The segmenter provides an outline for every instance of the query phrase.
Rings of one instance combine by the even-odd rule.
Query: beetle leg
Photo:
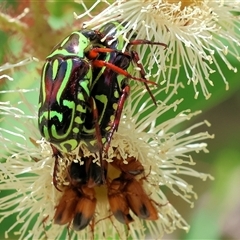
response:
[[[92,238],[90,239],[94,239],[94,232],[95,222],[95,218],[94,216],[89,224],[89,228],[90,226]]]
[[[61,154],[59,150],[51,144],[52,152],[53,150],[53,155],[52,155],[55,159],[53,173],[53,184],[56,189],[61,192],[62,190],[61,191],[58,187],[57,177],[58,165],[58,161],[59,159],[57,158],[61,157]]]
[[[130,45],[142,45],[146,44],[151,45],[160,45],[166,47],[163,49],[166,49],[168,47],[167,44],[158,42],[153,42],[149,40],[141,39],[136,39],[131,41],[127,44]]]
[[[90,96],[90,105],[92,110],[94,122],[96,134],[97,141],[99,146],[99,158],[101,169],[102,183],[105,183],[105,172],[107,167],[107,163],[103,163],[102,155],[103,153],[103,148],[102,137],[100,127],[98,121],[98,112],[95,101],[92,96],[91,98]]]
[[[146,75],[142,64],[138,62],[140,61],[137,51],[136,53],[136,51],[132,51],[133,59],[133,60],[137,66],[138,67],[140,68],[140,74],[143,79],[145,79],[145,75]],[[145,81],[144,84],[153,101],[156,106],[157,106],[156,100],[151,91],[149,88],[149,87],[146,83]]]
[[[135,51],[130,52],[132,53],[132,56],[130,56],[134,59],[133,60],[137,66],[139,69],[140,67],[140,72],[141,78],[146,80],[147,81],[148,81],[145,77],[146,74],[142,64],[138,62],[140,61],[138,53]],[[149,87],[145,81],[144,84],[147,90],[155,105],[157,106],[156,100],[151,91]]]
[[[90,97],[90,104],[93,116],[94,126],[95,124],[96,136],[97,140],[99,149],[100,149],[101,152],[103,148],[103,146],[101,132],[100,127],[98,122],[99,118],[98,120],[99,115],[98,114],[98,110],[96,104],[96,103],[93,97]]]
[[[110,214],[110,215],[98,220],[95,224],[95,225],[104,220],[109,219],[111,222],[111,224],[115,229],[117,233],[120,238],[121,240],[122,238],[121,237],[122,233],[121,235],[118,229],[114,223],[113,219],[112,218],[113,214]],[[106,236],[104,231],[103,234],[104,239],[106,239]],[[128,238],[123,238],[126,239]]]
[[[46,227],[45,223],[46,223],[49,217],[49,215],[48,215],[45,217],[44,218],[42,221],[43,228],[44,234],[46,239],[48,239],[47,232],[46,231]]]
[[[87,56],[90,59],[96,59],[98,57],[99,53],[106,53],[117,52],[130,57],[132,55],[128,52],[123,52],[120,50],[108,48],[95,47],[97,48],[92,48],[94,49],[90,50]]]
[[[103,68],[101,67],[106,67],[119,74],[126,76],[128,78],[138,81],[150,84],[155,85],[157,86],[158,84],[156,82],[148,80],[144,78],[141,78],[135,77],[130,74],[125,70],[109,62],[101,60],[94,60],[93,62],[93,66],[96,67]]]
[[[129,45],[142,45],[146,44],[153,45],[160,45],[165,47],[164,49],[168,48],[167,47],[167,45],[163,43],[158,42],[154,42],[147,40],[141,39],[137,39],[132,41],[131,42],[130,40]],[[139,59],[140,60],[137,52],[136,51],[132,51],[133,55],[133,59],[135,63],[140,69],[140,73],[142,78],[145,79],[145,72],[143,67],[142,64],[139,63]],[[156,101],[147,84],[145,82],[144,84],[152,99],[155,105],[157,105]]]
[[[121,118],[122,111],[124,106],[124,104],[130,92],[130,86],[128,85],[126,85],[120,98],[118,102],[118,104],[117,109],[115,113],[115,117],[112,125],[111,130],[107,138],[107,144],[105,148],[105,152],[107,152],[110,146],[110,143],[112,139],[114,132],[118,130],[119,123]]]
[[[73,231],[71,234],[70,230],[71,222],[69,222],[67,228],[68,235],[68,239],[71,240],[71,235],[72,237]]]

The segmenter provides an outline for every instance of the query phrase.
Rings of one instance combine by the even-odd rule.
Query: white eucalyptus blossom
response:
[[[147,72],[147,77],[153,77],[162,84],[166,83],[168,88],[173,82],[175,84],[180,81],[185,83],[186,79],[179,79],[180,71],[183,71],[187,79],[187,83],[193,86],[196,98],[199,93],[199,86],[206,98],[210,98],[209,86],[213,86],[214,82],[211,79],[211,74],[215,72],[219,72],[228,90],[228,85],[226,73],[220,68],[219,62],[223,61],[230,70],[237,71],[237,68],[230,63],[230,58],[234,58],[239,61],[240,31],[239,24],[240,0],[174,0],[131,0],[125,1],[121,0],[107,1],[97,0],[92,7],[88,9],[84,3],[85,1],[79,1],[85,7],[85,13],[75,17],[81,18],[87,14],[93,19],[86,22],[84,26],[96,29],[111,21],[118,21],[125,25],[125,29],[117,32],[116,38],[120,35],[125,36],[127,45],[133,35],[136,34],[135,39],[146,39],[167,44],[168,48],[165,50],[157,46],[146,47],[146,46],[141,47],[141,58]],[[101,6],[104,2],[106,5],[105,10],[95,16],[90,15],[98,5]],[[150,50],[150,54],[146,54],[146,49]]]
[[[155,221],[147,221],[141,220],[132,214],[134,222],[129,224],[129,230],[112,216],[109,207],[108,201],[104,187],[100,187],[97,194],[97,205],[94,217],[95,225],[91,227],[87,226],[83,231],[73,232],[70,227],[53,224],[54,212],[63,193],[56,190],[52,183],[52,177],[54,161],[50,144],[40,137],[36,124],[36,104],[27,100],[30,94],[37,94],[35,90],[0,91],[1,96],[15,97],[19,95],[21,100],[16,103],[10,101],[0,102],[0,120],[1,124],[0,133],[0,189],[1,193],[0,204],[0,223],[9,216],[15,216],[15,220],[8,229],[0,229],[5,232],[6,238],[13,234],[17,235],[17,239],[67,239],[71,235],[72,239],[103,239],[116,238],[125,239],[129,236],[133,239],[144,239],[148,233],[154,238],[160,239],[165,233],[169,233],[178,228],[188,230],[189,226],[167,198],[162,189],[163,186],[169,188],[176,197],[180,197],[192,205],[193,199],[197,197],[190,184],[183,179],[184,176],[192,176],[205,180],[210,176],[208,174],[200,173],[193,169],[194,162],[191,157],[192,152],[206,151],[207,144],[202,141],[213,137],[206,132],[198,133],[191,132],[201,125],[210,125],[206,122],[199,123],[180,131],[175,130],[177,126],[190,119],[199,112],[192,113],[188,110],[179,113],[173,118],[162,120],[169,111],[175,110],[182,100],[172,101],[171,98],[176,88],[168,96],[164,101],[157,101],[157,106],[154,105],[151,98],[143,93],[142,88],[136,86],[132,91],[125,106],[118,131],[114,135],[109,151],[108,161],[110,161],[115,148],[117,148],[123,160],[128,156],[132,156],[141,162],[145,169],[146,177],[144,188],[156,205],[159,219]],[[166,89],[154,91],[155,96]],[[145,96],[146,101],[140,100]]]

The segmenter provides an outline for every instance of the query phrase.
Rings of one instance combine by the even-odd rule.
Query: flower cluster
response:
[[[171,232],[177,228],[188,229],[188,225],[167,198],[162,190],[163,185],[167,187],[176,195],[191,203],[191,199],[196,196],[190,185],[179,176],[186,175],[197,177],[205,180],[209,175],[197,172],[191,168],[194,163],[189,153],[194,151],[198,152],[202,150],[206,152],[206,144],[201,141],[213,137],[207,133],[190,134],[192,130],[208,122],[199,123],[178,132],[173,132],[175,127],[197,114],[186,111],[179,113],[175,117],[159,123],[159,119],[163,118],[166,112],[176,109],[181,100],[171,102],[171,98],[175,90],[163,101],[159,101],[156,108],[151,99],[141,103],[143,93],[141,88],[135,87],[129,97],[128,102],[133,104],[126,104],[123,117],[120,124],[119,130],[115,135],[109,150],[109,161],[111,161],[111,155],[116,147],[122,159],[126,159],[129,155],[134,157],[142,163],[147,175],[147,179],[144,183],[144,187],[152,200],[155,202],[159,217],[157,221],[145,221],[134,217],[134,222],[130,224],[127,233],[124,226],[111,216],[107,199],[104,188],[98,192],[95,224],[93,228],[89,227],[83,231],[69,233],[82,239],[97,238],[119,236],[125,239],[128,235],[141,240],[146,234],[146,230],[143,224],[144,221],[151,236],[161,237],[166,232]],[[18,239],[29,238],[39,239],[45,236],[57,239],[67,238],[68,234],[67,228],[53,224],[54,210],[63,194],[56,190],[52,183],[52,175],[54,160],[49,143],[40,138],[36,124],[36,111],[27,100],[29,94],[37,90],[26,91],[0,92],[13,96],[20,94],[22,101],[13,106],[10,102],[3,102],[0,106],[1,122],[8,122],[0,129],[1,157],[5,161],[1,163],[1,175],[0,188],[3,195],[7,189],[13,191],[0,198],[1,211],[0,216],[1,222],[10,215],[15,214],[16,220],[5,232],[7,238],[11,232],[19,235]],[[31,107],[29,115],[22,111],[23,106]],[[162,89],[155,92],[155,96],[166,89]],[[135,112],[140,103],[141,111]],[[150,110],[152,114],[146,114]],[[32,226],[29,232],[28,226]]]
[[[123,52],[132,39],[145,39],[169,45],[166,49],[154,45],[143,45],[136,49],[146,72],[146,78],[155,78],[163,87],[151,90],[152,98],[141,84],[132,84],[130,93],[124,106],[118,129],[114,134],[107,154],[94,153],[81,144],[72,153],[53,155],[53,146],[41,137],[37,125],[37,105],[39,89],[31,89],[17,88],[0,91],[0,161],[0,207],[0,222],[6,222],[9,216],[15,219],[4,231],[6,238],[16,235],[18,239],[40,239],[44,238],[63,239],[70,237],[74,239],[96,239],[121,238],[144,239],[148,236],[159,239],[178,228],[188,230],[189,226],[169,199],[165,190],[169,189],[175,196],[181,198],[192,206],[197,195],[185,178],[189,176],[204,180],[208,178],[213,179],[209,174],[200,173],[193,169],[194,162],[191,155],[195,152],[208,152],[205,140],[215,137],[207,132],[196,133],[197,127],[211,125],[206,121],[182,128],[184,123],[201,112],[177,111],[183,99],[173,100],[178,89],[185,84],[179,82],[179,75],[182,70],[186,75],[188,84],[192,83],[197,98],[199,91],[199,84],[206,99],[210,96],[207,85],[213,85],[209,75],[217,70],[228,87],[226,79],[218,64],[216,53],[229,69],[236,71],[227,57],[227,53],[239,60],[238,49],[240,34],[237,30],[238,22],[239,1],[228,2],[216,0],[168,1],[118,0],[111,4],[107,1],[97,0],[89,10],[85,3],[81,1],[86,13],[75,17],[81,18],[87,14],[92,19],[84,23],[85,28],[98,29],[109,21],[119,21],[124,28],[116,32],[116,36],[110,42],[121,36],[124,41]],[[89,164],[103,161],[108,163],[106,184],[88,188],[86,193],[81,180],[72,177],[70,172],[73,163],[79,163],[78,168],[90,160]],[[82,213],[90,214],[90,223],[80,231],[75,231],[73,216],[76,205],[86,201],[81,206]],[[0,72],[29,63],[30,59],[15,64],[0,66]],[[121,217],[118,213],[120,206],[117,200],[128,201],[128,209]],[[94,17],[91,15],[94,9],[107,3],[107,8]],[[139,169],[129,169],[133,159]],[[8,82],[14,80],[8,75],[1,75],[0,79],[6,77]],[[57,191],[54,181],[58,182],[61,191]],[[144,201],[146,209],[141,209],[140,202]],[[111,200],[116,201],[115,210],[111,204]],[[94,210],[90,209],[92,203]],[[82,157],[87,160],[82,162]],[[125,219],[124,225],[121,218]],[[115,166],[119,164],[117,171]],[[214,68],[209,67],[212,63]],[[79,219],[85,220],[84,216]]]
[[[205,97],[209,98],[211,94],[208,90],[209,86],[213,86],[214,82],[211,79],[211,74],[217,71],[221,76],[228,90],[228,83],[225,75],[219,66],[219,62],[223,61],[231,71],[238,71],[229,60],[230,56],[240,61],[239,50],[240,40],[239,21],[240,0],[230,1],[220,0],[176,1],[168,0],[164,1],[160,0],[147,1],[143,0],[132,0],[126,1],[118,0],[111,4],[105,1],[107,8],[95,17],[90,14],[98,4],[102,4],[102,0],[98,0],[89,10],[82,0],[81,3],[85,9],[85,13],[78,16],[75,14],[76,18],[80,19],[87,14],[93,19],[85,23],[85,27],[98,28],[108,21],[119,21],[125,24],[125,28],[116,35],[116,39],[120,35],[130,38],[129,31],[133,34],[137,34],[136,39],[147,39],[156,42],[162,42],[167,44],[168,48],[164,51],[157,47],[151,46],[151,54],[148,54],[149,49],[145,47],[141,49],[141,55],[144,60],[148,77],[152,75],[161,84],[166,83],[168,87],[173,83],[175,84],[180,81],[192,85],[194,89],[196,99],[199,93],[199,85]],[[179,79],[179,75],[182,70],[187,79]]]

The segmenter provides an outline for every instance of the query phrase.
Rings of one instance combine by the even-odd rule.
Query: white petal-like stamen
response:
[[[15,67],[19,67],[27,64],[33,61],[38,61],[38,59],[34,57],[30,57],[26,59],[14,64],[7,63],[1,66],[0,67],[0,72],[10,69],[14,69]],[[9,76],[6,77],[9,78],[12,80],[13,79]],[[2,75],[0,77],[1,78],[4,76]]]

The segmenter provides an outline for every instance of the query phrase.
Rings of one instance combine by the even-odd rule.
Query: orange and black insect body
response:
[[[56,208],[56,211],[54,217],[54,223],[56,224],[63,225],[67,224],[70,226],[71,222],[74,230],[78,231],[84,229],[90,222],[93,219],[95,211],[97,201],[96,200],[95,193],[94,189],[82,186],[78,188],[73,188],[75,187],[69,186],[65,191],[59,203]]]
[[[136,216],[142,219],[149,220],[157,220],[158,218],[158,213],[156,208],[153,204],[153,202],[149,197],[144,190],[143,185],[142,183],[143,179],[137,180],[135,178],[127,179],[126,180],[125,176],[121,176],[125,181],[126,182],[125,186],[123,190],[125,192],[127,201],[131,210],[133,211]]]
[[[63,225],[68,224],[69,228],[72,224],[72,229],[78,231],[83,229],[88,226],[94,217],[97,202],[95,194],[95,190],[87,185],[87,182],[89,178],[88,174],[86,172],[86,168],[85,164],[81,165],[78,163],[72,162],[69,168],[69,178],[70,184],[65,190],[56,208],[54,219],[55,224]],[[92,164],[96,165],[95,163]]]
[[[125,160],[129,163],[125,164],[122,159],[114,158],[112,163],[110,164],[121,172],[119,177],[112,180],[108,187],[108,197],[110,208],[112,212],[116,219],[120,222],[128,225],[133,219],[129,212],[130,210],[138,217],[142,219],[149,220],[158,220],[158,214],[153,202],[146,193],[143,187],[143,182],[146,176],[136,180],[137,175],[144,174],[144,168],[142,164],[134,157],[130,157]]]
[[[109,187],[116,186],[118,185],[117,192],[118,190],[118,195],[116,196],[121,196],[123,200],[124,204],[128,206],[128,209],[131,209],[134,214],[138,217],[142,219],[149,220],[156,220],[158,219],[158,215],[156,207],[153,204],[153,202],[149,197],[144,190],[142,183],[142,179],[138,180],[137,181],[134,177],[130,177],[125,174],[123,174],[118,178],[113,180],[113,185]],[[119,217],[116,217],[116,209],[110,208],[112,209],[114,215],[119,221]],[[109,197],[109,202],[112,201]],[[120,207],[120,202],[119,205]],[[110,206],[111,207],[111,203]]]
[[[68,223],[70,227],[70,225],[74,217],[76,206],[79,200],[79,198],[78,193],[76,189],[70,186],[65,190],[63,195],[60,200],[58,206],[57,204],[56,209],[54,217],[54,222],[55,224],[64,225]]]
[[[126,197],[123,191],[123,184],[121,180],[117,178],[117,179],[112,180],[108,188],[108,199],[110,207],[111,210],[116,219],[120,222],[127,225],[133,221],[134,221],[130,214],[129,213],[129,205],[127,201]]]
[[[78,231],[84,229],[90,222],[92,220],[95,213],[95,210],[97,202],[95,195],[95,190],[92,188],[85,187],[81,187],[81,197],[80,197],[75,209],[73,221],[73,223],[72,225],[74,230]]]

